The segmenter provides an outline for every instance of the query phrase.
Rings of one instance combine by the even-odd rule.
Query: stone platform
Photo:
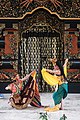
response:
[[[0,99],[0,120],[39,120],[40,115],[41,111],[42,113],[46,113],[44,110],[44,108],[39,108],[31,107],[29,104],[28,108],[21,110],[16,110],[16,109],[11,107],[8,103],[8,102],[10,95],[11,94],[4,94],[5,99],[4,97],[4,99]],[[64,109],[59,111],[53,112],[49,112],[47,113],[48,115],[48,120],[60,120],[60,119],[63,115],[64,113],[67,118],[66,120],[80,120],[80,94],[68,94],[67,98],[63,101],[63,107]],[[43,105],[50,105],[52,107],[54,104],[52,98],[52,93],[40,93],[41,97],[42,106]]]

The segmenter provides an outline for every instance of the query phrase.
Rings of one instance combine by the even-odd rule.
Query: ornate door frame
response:
[[[61,60],[63,59],[64,56],[63,56],[64,54],[62,54],[64,52],[63,50],[65,49],[63,49],[64,46],[63,46],[63,31],[65,30],[63,28],[64,28],[63,23],[56,15],[53,15],[53,16],[49,12],[43,9],[41,9],[34,12],[32,15],[29,16],[27,16],[19,23],[19,28],[21,33],[21,40],[20,43],[19,43],[20,45],[19,45],[20,47],[19,47],[19,53],[21,54],[19,56],[20,56],[20,62],[19,63],[20,63],[20,67],[19,68],[20,68],[20,71],[19,71],[21,75],[24,76],[26,73],[30,72],[32,69],[39,69],[35,67],[36,68],[32,67],[32,69],[30,68],[30,65],[31,63],[28,62],[31,61],[31,57],[29,57],[29,51],[31,54],[34,54],[30,52],[31,49],[26,49],[26,48],[32,48],[32,44],[34,46],[38,45],[38,47],[40,48],[40,42],[39,41],[40,41],[40,39],[44,39],[40,37],[44,37],[44,36],[47,37],[48,36],[49,39],[48,39],[48,41],[54,38],[53,37],[56,37],[56,34],[58,34],[59,40],[56,43],[57,43],[55,46],[57,45],[57,50],[59,49],[58,53],[56,53],[56,57]],[[32,57],[32,59],[34,59],[33,61],[34,61],[32,66],[36,66],[37,65],[36,60],[34,59],[35,58],[35,56],[37,56],[36,59],[37,59],[37,57],[39,57],[39,55],[37,56],[37,55],[35,55],[37,53],[35,52],[34,47],[32,50],[35,53],[34,55],[34,57]],[[41,86],[44,85],[45,87],[43,87],[43,88],[48,89],[49,88],[49,86],[46,88],[46,83],[43,82],[41,79],[40,82],[39,82],[41,85],[40,85],[40,89],[42,89],[42,87]],[[38,49],[37,52],[40,52],[41,49]],[[41,62],[37,63],[40,64],[41,67],[40,69],[43,67],[41,66]],[[47,41],[47,40],[45,40],[45,39],[47,39],[46,37],[44,40],[45,40],[45,42]],[[30,41],[36,41],[36,42],[30,42]],[[50,62],[48,67],[50,67]],[[51,57],[54,57],[54,56],[51,56]],[[40,59],[43,59],[43,58],[40,58]],[[42,91],[45,91],[45,90],[42,90]],[[29,41],[30,43],[28,44]],[[49,37],[51,37],[50,39]],[[39,40],[38,38],[40,38]],[[54,40],[52,40],[54,42]],[[39,70],[38,72],[40,72]],[[47,33],[47,36],[46,33]],[[42,61],[42,60],[39,60]],[[43,62],[44,65],[44,62]],[[33,40],[33,39],[35,39]],[[28,45],[30,45],[28,46]],[[45,66],[43,65],[43,66]],[[53,67],[51,66],[51,67]],[[28,67],[26,68],[26,67]],[[29,70],[31,70],[29,71]],[[37,40],[36,39],[37,39]],[[35,44],[34,43],[35,43]],[[38,44],[39,43],[39,44]],[[44,43],[45,44],[45,43]],[[55,44],[55,43],[54,43]],[[34,45],[33,44],[34,44]],[[58,44],[58,45],[57,44]],[[45,45],[44,45],[45,46]],[[47,47],[48,48],[48,47]],[[37,48],[36,48],[37,49]],[[30,58],[30,59],[29,58]],[[47,63],[48,64],[48,63]],[[38,66],[37,66],[38,67]],[[28,68],[28,69],[27,69]],[[40,74],[39,74],[40,75]],[[39,81],[39,80],[38,80]]]

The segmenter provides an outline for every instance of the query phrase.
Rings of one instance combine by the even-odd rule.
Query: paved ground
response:
[[[29,107],[23,110],[16,110],[16,109],[11,107],[8,103],[8,101],[10,94],[6,94],[4,95],[5,97],[4,99],[0,99],[0,120],[39,120],[40,114],[40,112],[45,113],[44,108],[37,108],[31,107],[29,104]],[[63,115],[64,114],[65,114],[67,118],[66,120],[80,120],[80,94],[68,94],[68,97],[64,100],[63,104],[64,110],[56,111],[58,112],[51,112],[47,113],[48,115],[48,120],[60,120],[60,119]],[[48,105],[53,106],[52,95],[52,93],[41,93],[41,101],[43,105]]]

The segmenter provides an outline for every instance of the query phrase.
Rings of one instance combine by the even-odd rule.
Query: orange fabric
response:
[[[71,43],[72,47],[70,48],[69,46],[69,51],[71,55],[77,54],[78,53],[77,40],[77,36],[73,34],[69,34],[68,37],[69,39],[71,37],[72,38]],[[70,44],[70,43],[69,42],[69,44]]]
[[[36,75],[36,71],[33,71],[33,73],[31,75],[34,79]]]
[[[11,42],[10,44],[10,38],[14,36],[10,34],[9,36],[9,34],[5,36],[5,54],[13,54],[13,52],[10,46]]]

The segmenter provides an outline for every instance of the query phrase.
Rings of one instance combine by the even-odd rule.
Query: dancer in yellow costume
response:
[[[53,97],[55,105],[54,107],[50,108],[51,107],[45,108],[45,111],[52,112],[52,111],[56,111],[62,109],[62,99],[63,99],[67,96],[68,90],[68,84],[66,80],[67,80],[67,67],[68,59],[66,59],[64,65],[62,66],[60,62],[61,61],[59,61],[56,59],[50,59],[50,60],[53,64],[54,65],[54,69],[52,70],[48,69],[44,69],[44,67],[41,72],[42,72],[43,79],[49,84],[49,85],[54,86],[58,84],[58,87],[57,92],[56,90],[53,94]]]

